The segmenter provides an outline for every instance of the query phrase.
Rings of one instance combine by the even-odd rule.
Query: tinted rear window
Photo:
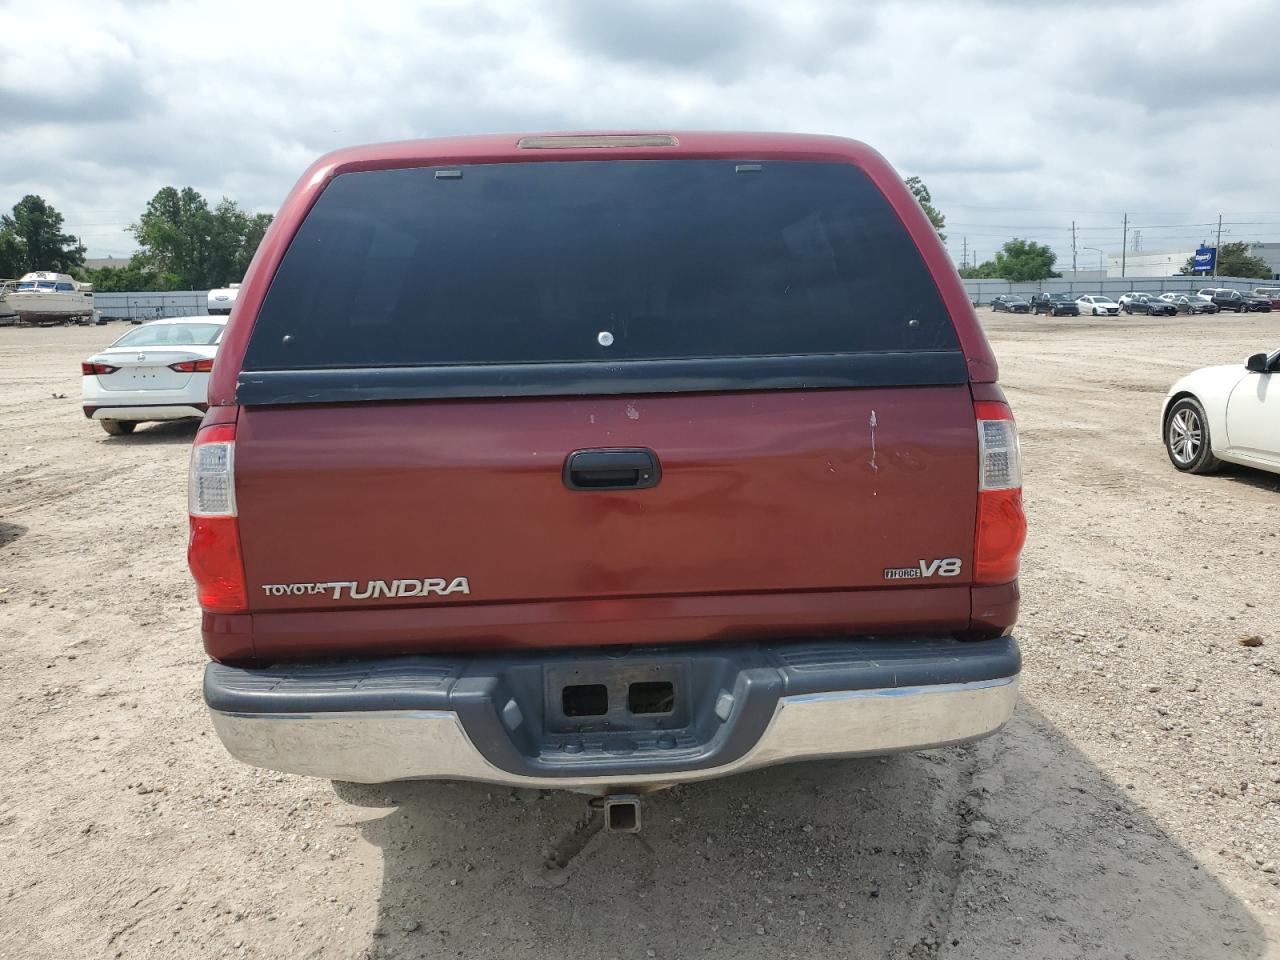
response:
[[[246,355],[245,369],[260,371],[404,366],[569,363],[958,350],[957,340],[939,294],[917,250],[885,199],[861,171],[844,163],[676,161],[506,163],[354,173],[338,177],[324,190],[290,246],[262,305]]]

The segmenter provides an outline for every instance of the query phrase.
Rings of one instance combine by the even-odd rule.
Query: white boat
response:
[[[61,324],[71,321],[83,323],[91,322],[94,314],[92,284],[76,282],[70,275],[44,271],[26,273],[19,281],[6,283],[0,313],[9,312],[17,315],[19,323],[37,325]]]

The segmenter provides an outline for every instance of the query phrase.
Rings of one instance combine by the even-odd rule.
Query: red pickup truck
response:
[[[203,612],[206,701],[223,744],[240,759],[266,768],[353,782],[454,778],[605,794],[648,789],[800,759],[879,754],[973,740],[1000,729],[1014,707],[1021,658],[1014,637],[1019,556],[1025,535],[1017,435],[988,344],[936,232],[890,165],[866,145],[835,137],[763,134],[473,136],[358,147],[326,155],[302,176],[265,237],[241,287],[211,379],[208,407],[191,458],[189,559]]]

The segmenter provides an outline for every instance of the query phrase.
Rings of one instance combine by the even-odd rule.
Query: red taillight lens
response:
[[[190,522],[188,563],[196,583],[199,602],[204,611],[223,613],[244,612],[247,608],[247,590],[238,528],[234,476],[235,428],[233,424],[219,424],[199,430],[192,448],[188,491]]]
[[[1013,489],[979,492],[974,571],[974,583],[980,585],[996,585],[1009,583],[1018,577],[1021,550],[1025,542],[1027,528],[1020,487]]]
[[[120,368],[102,363],[82,362],[81,367],[82,371],[82,375],[88,376],[97,375],[107,375],[115,372]]]
[[[203,610],[210,612],[229,613],[244,612],[247,606],[243,561],[238,532],[238,517],[203,517],[191,516],[190,521],[190,534],[188,552],[188,563],[196,584],[199,603]]]
[[[170,369],[176,372],[189,373],[207,373],[212,371],[214,361],[210,358],[202,358],[202,359],[183,361],[168,365]]]
[[[995,585],[1008,583],[1017,578],[1021,551],[1026,537],[1026,521],[1022,501],[1020,452],[1016,427],[1010,410],[1005,403],[981,401],[975,403],[979,444],[980,465],[974,563],[974,584]]]

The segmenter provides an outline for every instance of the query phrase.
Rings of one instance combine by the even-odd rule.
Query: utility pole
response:
[[[1217,236],[1214,257],[1214,264],[1213,277],[1217,279],[1218,273],[1218,267],[1221,245],[1222,223],[1222,216],[1220,213],[1218,219]]]
[[[962,258],[961,269],[966,269],[968,264],[967,249],[967,236],[962,238]]]
[[[1077,246],[1076,223],[1073,219],[1071,227],[1072,233],[1072,267],[1073,277],[1077,270]]]
[[[1121,278],[1125,277],[1126,273],[1126,264],[1128,236],[1127,219],[1127,211],[1124,215],[1123,228]]]

